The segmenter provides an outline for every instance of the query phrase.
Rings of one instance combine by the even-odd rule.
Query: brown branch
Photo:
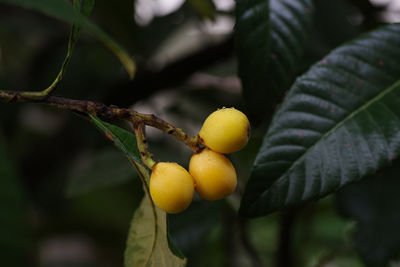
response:
[[[84,100],[77,100],[51,95],[46,96],[40,99],[34,98],[30,98],[30,92],[26,92],[4,91],[0,90],[0,101],[7,103],[30,102],[48,105],[59,109],[71,111],[86,117],[91,114],[102,119],[110,120],[108,119],[127,120],[136,124],[141,124],[151,126],[173,136],[180,141],[186,144],[189,148],[195,152],[201,151],[201,140],[198,136],[190,137],[181,129],[174,126],[152,114],[143,114],[130,109],[117,107],[112,105],[108,106],[102,103]]]
[[[162,131],[173,136],[178,140],[183,142],[189,147],[196,153],[200,152],[201,150],[200,144],[203,144],[201,138],[197,135],[193,137],[189,137],[181,128],[178,128],[168,123],[163,120],[152,114],[140,114],[136,112],[135,111],[136,114],[146,125],[151,126],[157,128]]]

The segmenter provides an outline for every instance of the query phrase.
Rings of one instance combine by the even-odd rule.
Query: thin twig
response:
[[[0,101],[7,103],[29,102],[43,104],[55,107],[59,109],[71,111],[86,117],[91,114],[102,119],[110,120],[108,119],[126,120],[139,125],[141,124],[154,127],[166,133],[171,135],[188,146],[194,153],[201,151],[201,139],[197,135],[192,137],[187,135],[183,130],[174,126],[152,114],[143,114],[130,109],[117,107],[112,105],[108,106],[102,103],[92,101],[71,99],[52,95],[48,95],[42,98],[32,97],[32,92],[23,92],[0,90]]]

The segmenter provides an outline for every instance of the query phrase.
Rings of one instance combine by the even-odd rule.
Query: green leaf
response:
[[[108,138],[126,155],[133,166],[134,166],[142,181],[145,195],[139,208],[135,211],[128,237],[127,246],[125,254],[125,267],[158,266],[171,266],[182,267],[186,265],[186,260],[179,257],[181,255],[176,255],[176,248],[171,245],[172,249],[170,248],[171,240],[169,240],[167,225],[167,214],[155,206],[151,199],[149,191],[149,184],[150,176],[147,168],[140,161],[140,155],[136,145],[136,139],[134,135],[125,130],[118,127],[102,121],[98,118],[89,114],[92,121],[104,134]]]
[[[21,185],[19,183],[18,178],[18,174],[15,167],[6,155],[2,140],[0,138],[0,222],[0,253],[2,265],[12,267],[24,266],[24,257],[28,248],[27,235],[27,227],[26,204]]]
[[[66,56],[63,62],[60,70],[52,84],[42,92],[39,92],[39,94],[45,96],[49,94],[63,78],[64,74],[72,56],[72,53],[79,38],[82,28],[80,24],[73,23],[69,38],[67,52]],[[92,10],[94,6],[94,0],[74,0],[73,5],[76,10],[80,12],[86,17],[88,17]]]
[[[270,41],[271,37],[270,32],[270,20],[269,13],[270,11],[269,0],[236,0],[236,13],[235,36],[236,51],[238,60],[238,74],[241,79],[245,98],[253,95],[249,92],[258,92],[267,86],[267,82],[268,64],[270,56]]]
[[[68,64],[69,58],[70,57],[75,46],[80,36],[82,28],[82,25],[75,23],[73,23],[69,39],[68,46],[67,56],[64,62],[62,70],[64,69],[64,65]],[[94,6],[95,2],[95,0],[74,0],[73,3],[73,7],[83,15],[87,18],[89,16]]]
[[[359,183],[349,186],[338,192],[337,199],[339,209],[345,216],[355,220],[357,224],[353,234],[354,244],[366,265],[379,267],[388,265],[391,260],[397,259],[400,248],[400,234],[397,229],[400,223],[400,213],[396,211],[400,210],[400,196],[399,192],[400,184],[399,174],[400,170],[400,162],[396,161],[394,166],[386,169],[370,178],[366,179]]]
[[[393,24],[378,29],[336,49],[314,66],[306,73],[297,79],[274,118],[254,163],[252,173],[242,200],[241,213],[250,216],[256,216],[325,196],[382,168],[400,154],[400,65],[397,60],[400,56],[400,24]]]
[[[128,237],[127,246],[125,253],[125,267],[163,266],[167,267],[170,266],[182,267],[186,265],[186,259],[180,258],[173,245],[170,249],[170,241],[168,236],[167,223],[167,217],[166,213],[155,206],[151,200],[147,185],[144,186],[145,194],[141,204],[135,213],[132,221]],[[144,167],[134,162],[139,173],[142,177],[142,179],[148,181],[149,179],[149,173]]]
[[[64,61],[61,71],[65,68],[68,63],[71,56],[73,50],[80,36],[82,28],[82,25],[75,23],[73,23],[69,39],[68,45],[68,49],[66,58]],[[83,15],[87,18],[90,14],[91,13],[95,3],[95,0],[74,0],[73,3],[73,7]]]
[[[96,151],[89,160],[89,164],[84,168],[76,168],[69,176],[68,182],[66,186],[66,194],[71,197],[87,193],[97,189],[123,184],[137,176],[130,165],[119,151],[112,149],[104,149],[106,150]]]
[[[92,2],[92,0],[82,1],[82,14],[77,10],[66,0],[0,0],[1,3],[5,3],[15,5],[34,10],[39,11],[45,14],[70,23],[84,27],[90,32],[116,55],[124,66],[131,79],[133,78],[135,71],[135,64],[126,51],[101,29],[99,27],[87,20],[86,15],[90,13]],[[76,34],[80,30],[75,29],[73,34]],[[74,2],[76,6],[78,3]]]
[[[249,105],[251,113],[258,117],[268,111],[272,112],[283,93],[292,83],[298,70],[299,62],[303,54],[312,18],[314,7],[312,0],[237,0],[236,15],[236,49],[239,63],[238,70],[242,83],[244,96]]]
[[[141,164],[140,153],[137,147],[137,143],[135,135],[134,135],[126,130],[114,125],[108,123],[101,120],[93,115],[89,114],[91,120],[97,127],[109,140],[113,142],[115,146],[121,150],[128,158],[130,160],[136,161],[137,163]]]

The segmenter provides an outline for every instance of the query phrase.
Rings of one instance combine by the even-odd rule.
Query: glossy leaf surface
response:
[[[311,24],[314,6],[312,0],[263,0],[245,1],[237,0],[236,42],[239,65],[239,75],[242,81],[244,92],[244,96],[250,105],[253,113],[262,113],[273,110],[283,92],[288,89],[297,74],[299,62],[304,52],[304,46]]]
[[[298,78],[274,118],[266,135],[254,164],[251,177],[242,200],[241,213],[250,216],[259,216],[289,206],[297,205],[303,202],[319,198],[336,191],[346,185],[359,180],[385,166],[400,154],[400,65],[397,60],[400,56],[400,24],[393,24],[381,28],[363,36],[336,49],[314,66],[305,74]]]

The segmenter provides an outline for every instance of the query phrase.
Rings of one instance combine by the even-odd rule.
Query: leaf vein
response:
[[[278,182],[282,184],[283,180],[289,179],[287,175],[291,172],[295,165],[299,163],[303,159],[305,155],[322,142],[323,140],[337,129],[348,121],[352,121],[354,117],[374,103],[382,98],[400,85],[400,81],[398,81],[383,91],[355,110],[346,117],[340,121],[333,127],[328,131],[316,142],[305,151],[298,159],[294,161],[286,171],[281,175],[282,179],[277,179],[273,184]],[[371,155],[376,163],[369,146],[367,142],[367,146]],[[365,141],[365,138],[360,131],[360,135]],[[354,124],[358,127],[357,123]]]

